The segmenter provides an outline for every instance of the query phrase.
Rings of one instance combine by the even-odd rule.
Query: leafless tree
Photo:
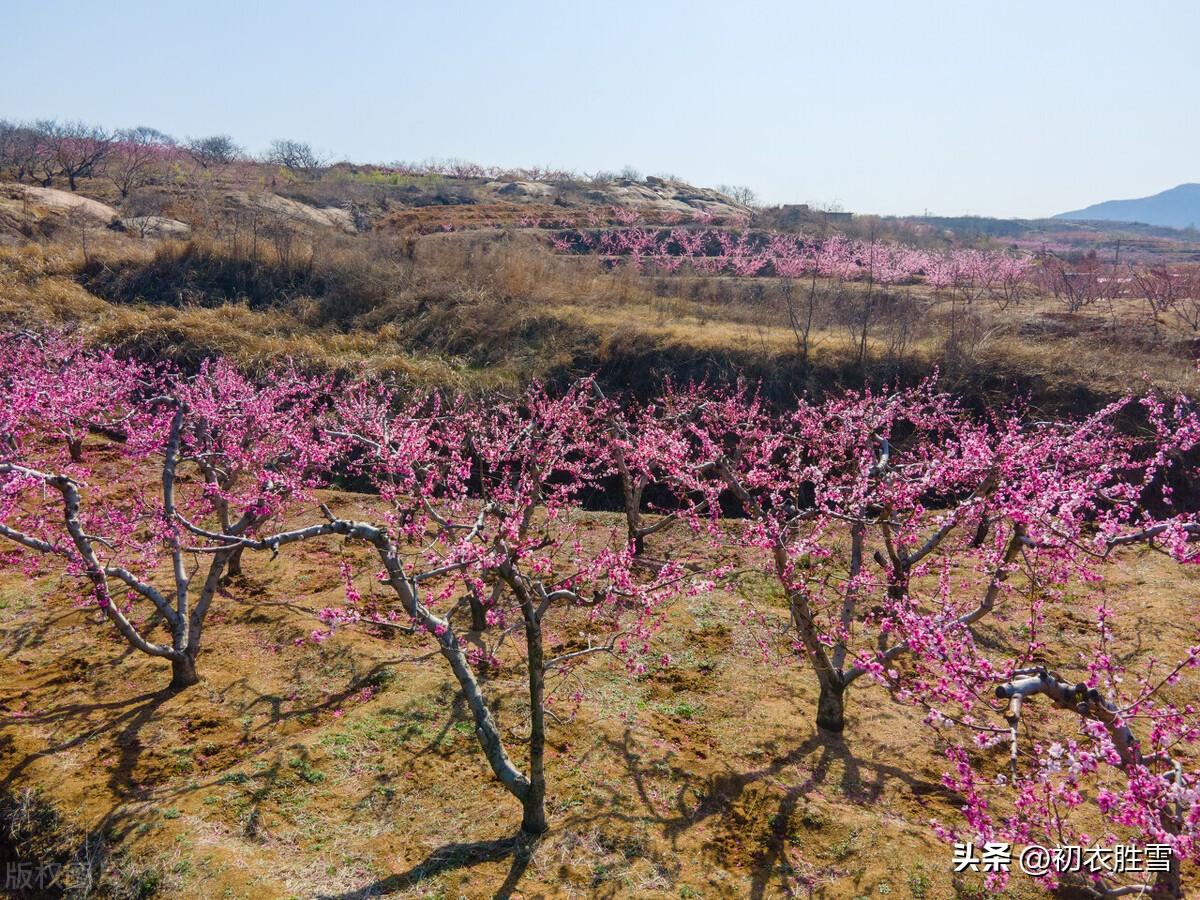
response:
[[[794,335],[802,369],[806,374],[809,370],[810,355],[812,348],[812,337],[818,297],[817,274],[815,267],[809,275],[809,282],[803,308],[799,307],[795,300],[793,279],[785,276],[781,282],[781,293],[787,313],[790,326]]]
[[[153,181],[156,164],[162,161],[175,145],[174,139],[152,127],[140,126],[135,128],[120,130],[115,137],[114,147],[106,168],[106,174],[120,192],[122,198],[127,198],[133,190]]]
[[[21,165],[23,136],[23,129],[19,124],[6,120],[0,119],[0,174],[7,174],[19,181],[23,178],[24,170]]]
[[[17,181],[24,181],[26,177],[33,178],[38,168],[39,153],[43,150],[41,138],[35,128],[23,123],[0,120],[0,173],[8,176]]]
[[[744,185],[719,185],[717,190],[739,204],[748,207],[754,207],[758,205],[758,196],[754,190]]]
[[[244,155],[244,151],[237,145],[229,135],[222,134],[206,137],[189,139],[185,146],[186,153],[202,167],[206,169],[219,169],[229,165]]]
[[[325,160],[313,150],[310,144],[292,139],[279,139],[272,142],[266,156],[267,161],[287,169],[295,175],[314,176],[325,164]]]
[[[77,206],[70,209],[65,216],[64,220],[69,230],[78,234],[81,253],[86,264],[90,266],[92,259],[90,253],[88,238],[94,223],[91,217],[82,207]],[[76,453],[72,447],[72,458],[75,459]]]
[[[60,173],[47,135],[58,126],[53,121],[43,120],[31,123],[0,120],[0,173],[20,182],[25,180],[40,181],[45,187],[50,185],[54,177]]]
[[[1184,285],[1177,292],[1172,306],[1180,319],[1190,327],[1193,332],[1200,332],[1200,272],[1193,270],[1186,273],[1180,273],[1180,277],[1184,280]]]
[[[58,174],[65,176],[72,191],[76,191],[79,178],[93,177],[101,173],[113,146],[113,135],[101,128],[76,121],[61,123],[48,123],[44,131],[46,144]]]

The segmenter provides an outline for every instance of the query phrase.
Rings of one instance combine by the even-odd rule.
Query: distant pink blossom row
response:
[[[869,281],[882,285],[923,282],[938,290],[967,285],[979,288],[1012,291],[1028,280],[1035,264],[1032,256],[966,248],[927,250],[888,241],[858,241],[837,234],[823,240],[791,233],[680,227],[667,229],[644,224],[596,231],[562,231],[550,237],[552,248],[561,253],[595,254],[614,261],[627,260],[639,271],[679,272],[685,266],[698,273],[733,275],[742,277],[767,276],[794,278],[813,276],[848,281]]]

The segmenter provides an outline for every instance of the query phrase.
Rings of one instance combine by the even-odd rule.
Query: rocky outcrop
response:
[[[648,216],[680,215],[688,219],[702,212],[724,219],[750,214],[749,209],[715,190],[695,187],[679,181],[651,177],[641,181],[620,179],[607,183],[574,182],[558,184],[518,181],[492,181],[482,186],[482,190],[494,198],[520,203],[544,203],[552,200],[562,206],[596,205],[629,208]]]
[[[101,202],[71,192],[48,188],[18,184],[5,184],[0,187],[0,199],[41,207],[48,211],[83,215],[94,222],[107,225],[119,217],[117,210]]]
[[[542,201],[551,200],[557,195],[558,191],[554,185],[540,182],[511,181],[509,182],[490,182],[484,185],[484,189],[492,191],[496,196],[511,200],[520,200],[525,199]]]
[[[244,191],[234,191],[225,196],[226,208],[256,211],[269,218],[274,217],[295,224],[302,224],[335,229],[349,233],[357,232],[350,211],[335,207],[320,208],[271,193],[252,193]]]
[[[134,236],[146,238],[168,238],[184,240],[190,238],[192,229],[188,224],[172,219],[160,216],[140,216],[120,219],[113,223],[111,227],[115,230],[124,232]]]

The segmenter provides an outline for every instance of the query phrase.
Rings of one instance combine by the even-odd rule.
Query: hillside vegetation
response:
[[[782,220],[780,209],[752,210],[720,194],[658,179],[601,182],[494,180],[487,177],[336,166],[302,174],[276,165],[243,162],[209,168],[177,160],[166,174],[121,196],[108,179],[79,178],[75,192],[14,183],[0,189],[0,314],[10,326],[76,325],[96,340],[143,354],[194,360],[217,351],[256,366],[285,354],[333,369],[362,363],[423,382],[485,387],[545,379],[560,383],[594,371],[609,385],[649,392],[665,377],[762,380],[771,394],[786,397],[807,389],[920,377],[936,366],[955,388],[978,397],[1027,391],[1053,407],[1099,403],[1146,374],[1163,385],[1190,385],[1196,335],[1176,307],[1150,308],[1137,296],[1105,296],[1106,268],[1090,230],[1079,239],[1057,233],[1068,280],[1081,265],[1091,283],[1083,302],[1037,290],[1005,305],[932,289],[923,281],[872,286],[826,277],[781,278],[768,267],[752,278],[685,268],[669,273],[600,256],[557,253],[551,239],[565,227],[586,230],[697,227],[754,235],[759,228],[784,228],[804,239],[882,236],[940,253],[972,247],[1012,253],[1036,239],[1027,225],[1013,235],[989,237],[967,223],[957,231],[914,221],[824,215],[802,208]],[[1162,237],[1126,238],[1119,260],[1158,260],[1166,250]]]

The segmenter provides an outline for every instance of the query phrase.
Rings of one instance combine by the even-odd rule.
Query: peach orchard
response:
[[[315,611],[311,640],[322,641],[335,629],[404,626],[435,650],[424,664],[445,667],[462,692],[490,771],[521,806],[524,832],[543,833],[555,775],[544,748],[555,714],[587,691],[581,668],[607,660],[635,679],[669,661],[659,648],[672,603],[689,595],[731,605],[757,652],[764,679],[811,679],[820,697],[812,715],[818,728],[854,739],[853,710],[863,704],[898,703],[919,711],[930,742],[947,748],[945,783],[962,799],[960,816],[931,824],[944,839],[1046,844],[1112,842],[1170,845],[1173,865],[1150,880],[1104,873],[1044,876],[1047,888],[1066,876],[1098,895],[1183,896],[1182,868],[1200,858],[1196,690],[1200,643],[1174,658],[1153,651],[1136,665],[1114,647],[1126,627],[1099,589],[1128,546],[1149,546],[1183,565],[1199,562],[1195,485],[1200,413],[1190,399],[1149,390],[1082,418],[1045,420],[1017,403],[983,414],[966,409],[931,380],[912,387],[833,394],[775,408],[746,387],[669,386],[649,401],[610,396],[589,378],[557,392],[535,384],[522,395],[469,397],[405,389],[368,375],[316,376],[288,363],[254,379],[220,358],[189,371],[128,360],[64,334],[12,333],[0,339],[0,565],[67,577],[80,606],[94,606],[130,647],[170,666],[169,690],[185,693],[204,676],[205,623],[225,579],[261,554],[288,554],[299,543],[334,536],[371,550],[374,572],[341,567],[345,603]],[[530,717],[515,744],[487,687],[499,666],[519,667]],[[738,580],[749,566],[769,573],[788,602],[786,623],[738,598]],[[370,520],[339,517],[313,493],[347,476],[370,489]],[[1057,606],[1082,595],[1090,611],[1088,639],[1068,650],[1055,643],[1048,619]],[[120,461],[101,476],[90,457],[98,440]],[[620,511],[611,528],[580,512],[599,503]],[[377,578],[388,601],[364,597],[363,579]],[[579,637],[555,656],[550,638],[567,630]]]

